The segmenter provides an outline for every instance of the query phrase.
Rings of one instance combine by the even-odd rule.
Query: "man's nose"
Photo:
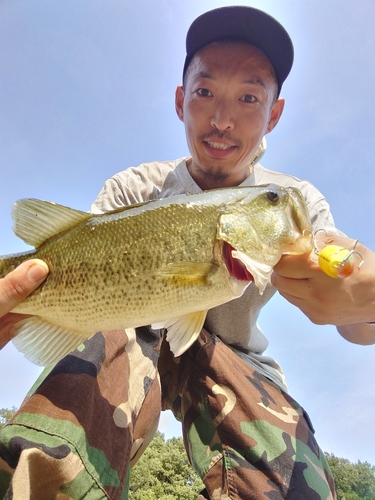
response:
[[[232,130],[234,126],[234,122],[230,107],[227,102],[222,102],[217,105],[211,119],[211,126],[215,128],[220,131]]]

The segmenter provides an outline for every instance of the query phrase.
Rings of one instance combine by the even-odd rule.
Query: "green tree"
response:
[[[355,464],[346,459],[336,457],[332,454],[326,454],[326,457],[330,466],[332,473],[334,477],[337,495],[337,500],[375,500],[375,467],[368,463],[359,461]]]
[[[198,494],[205,487],[188,462],[181,438],[173,438],[166,441],[163,434],[157,432],[153,440],[131,472],[129,500],[196,500]],[[325,453],[326,457],[331,469],[335,482],[337,494],[337,500],[375,500],[375,467],[367,462],[352,463],[347,459],[339,458],[332,454]],[[0,409],[0,431],[16,411],[16,407],[10,409],[4,408]]]
[[[199,492],[205,487],[188,462],[181,438],[173,438],[165,441],[163,433],[157,432],[153,440],[135,466],[131,471],[129,500],[195,500]]]
[[[0,428],[1,430],[4,426],[15,413],[17,408],[13,407],[11,409],[8,409],[4,408],[0,409]]]

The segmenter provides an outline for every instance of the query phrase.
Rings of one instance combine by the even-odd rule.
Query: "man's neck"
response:
[[[209,171],[204,170],[198,165],[192,162],[190,157],[186,162],[187,169],[195,182],[202,190],[217,189],[217,188],[232,187],[240,185],[253,172],[253,166],[249,166],[246,171],[232,175],[225,172],[220,171],[220,169]]]

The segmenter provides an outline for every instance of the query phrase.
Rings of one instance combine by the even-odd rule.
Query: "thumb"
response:
[[[37,259],[33,259],[23,262],[23,263],[0,280],[0,317],[10,311],[15,307],[42,283],[48,274],[48,266],[44,261]]]

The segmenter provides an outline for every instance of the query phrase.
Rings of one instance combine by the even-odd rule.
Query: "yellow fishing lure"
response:
[[[329,276],[335,278],[345,278],[349,276],[353,273],[355,266],[355,260],[354,255],[358,255],[360,257],[361,261],[358,266],[359,269],[364,262],[361,255],[354,250],[359,240],[355,240],[352,250],[336,245],[328,245],[321,250],[317,252],[319,265],[323,272]]]

